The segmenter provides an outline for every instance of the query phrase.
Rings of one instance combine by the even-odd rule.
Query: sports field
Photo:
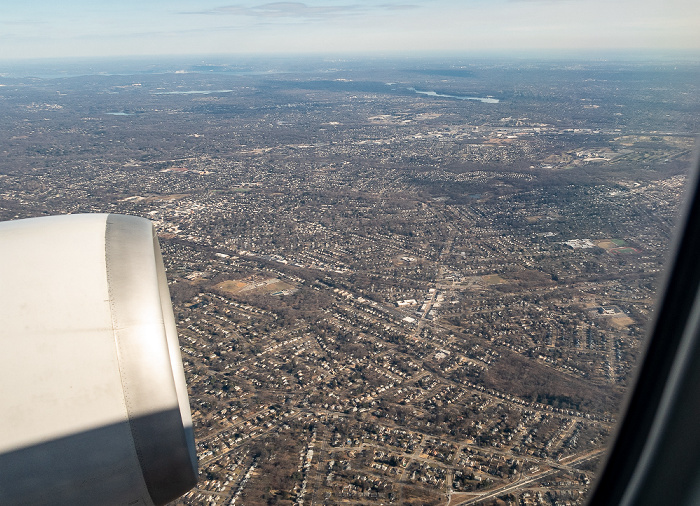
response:
[[[604,239],[606,240],[595,241],[596,245],[597,246],[606,250],[610,250],[627,245],[625,241],[621,239]]]
[[[247,293],[255,293],[260,294],[281,292],[294,289],[293,285],[282,281],[276,278],[265,278],[267,279],[243,280],[230,280],[224,281],[216,285],[216,288],[232,294]]]

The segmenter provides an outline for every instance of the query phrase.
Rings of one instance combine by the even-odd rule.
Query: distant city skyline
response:
[[[4,59],[54,58],[193,54],[278,53],[377,53],[454,51],[458,52],[589,51],[630,50],[699,51],[700,47],[697,26],[700,19],[700,3],[694,0],[670,0],[665,2],[645,0],[556,0],[389,1],[379,4],[365,0],[312,0],[304,2],[243,2],[232,4],[210,0],[198,1],[186,0],[139,2],[132,0],[111,3],[74,0],[58,4],[44,0],[7,4],[0,20],[0,54]]]

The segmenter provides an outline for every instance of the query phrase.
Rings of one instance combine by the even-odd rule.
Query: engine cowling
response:
[[[0,402],[0,504],[63,505],[89,504],[140,505],[163,504],[183,494],[197,482],[197,463],[189,404],[174,318],[158,242],[151,222],[142,218],[112,214],[92,214],[36,218],[0,223]]]

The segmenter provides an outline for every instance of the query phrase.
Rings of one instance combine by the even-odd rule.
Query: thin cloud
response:
[[[338,15],[343,15],[363,12],[366,10],[363,6],[357,5],[327,6],[329,5],[312,6],[299,2],[273,2],[250,7],[235,5],[222,6],[204,11],[194,12],[198,14],[244,16],[260,18],[294,18],[317,19],[330,17]]]
[[[10,29],[18,29],[22,30],[24,29],[45,28],[51,24],[45,21],[33,20],[20,20],[4,19],[0,21],[0,27]]]
[[[420,8],[420,6],[415,4],[384,4],[380,6],[378,7],[380,7],[387,10],[411,10]]]
[[[201,11],[185,12],[184,14],[219,15],[237,16],[264,19],[276,19],[319,20],[328,18],[358,15],[380,10],[388,11],[409,10],[419,8],[416,4],[392,4],[368,5],[359,3],[342,5],[311,5],[300,2],[272,2],[251,6],[246,6],[238,4],[221,6]]]

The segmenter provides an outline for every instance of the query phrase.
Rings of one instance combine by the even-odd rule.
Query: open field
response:
[[[277,278],[269,278],[260,280],[229,280],[220,283],[215,287],[231,294],[247,293],[266,294],[273,294],[288,290],[292,290],[296,287],[288,283],[282,281]]]

